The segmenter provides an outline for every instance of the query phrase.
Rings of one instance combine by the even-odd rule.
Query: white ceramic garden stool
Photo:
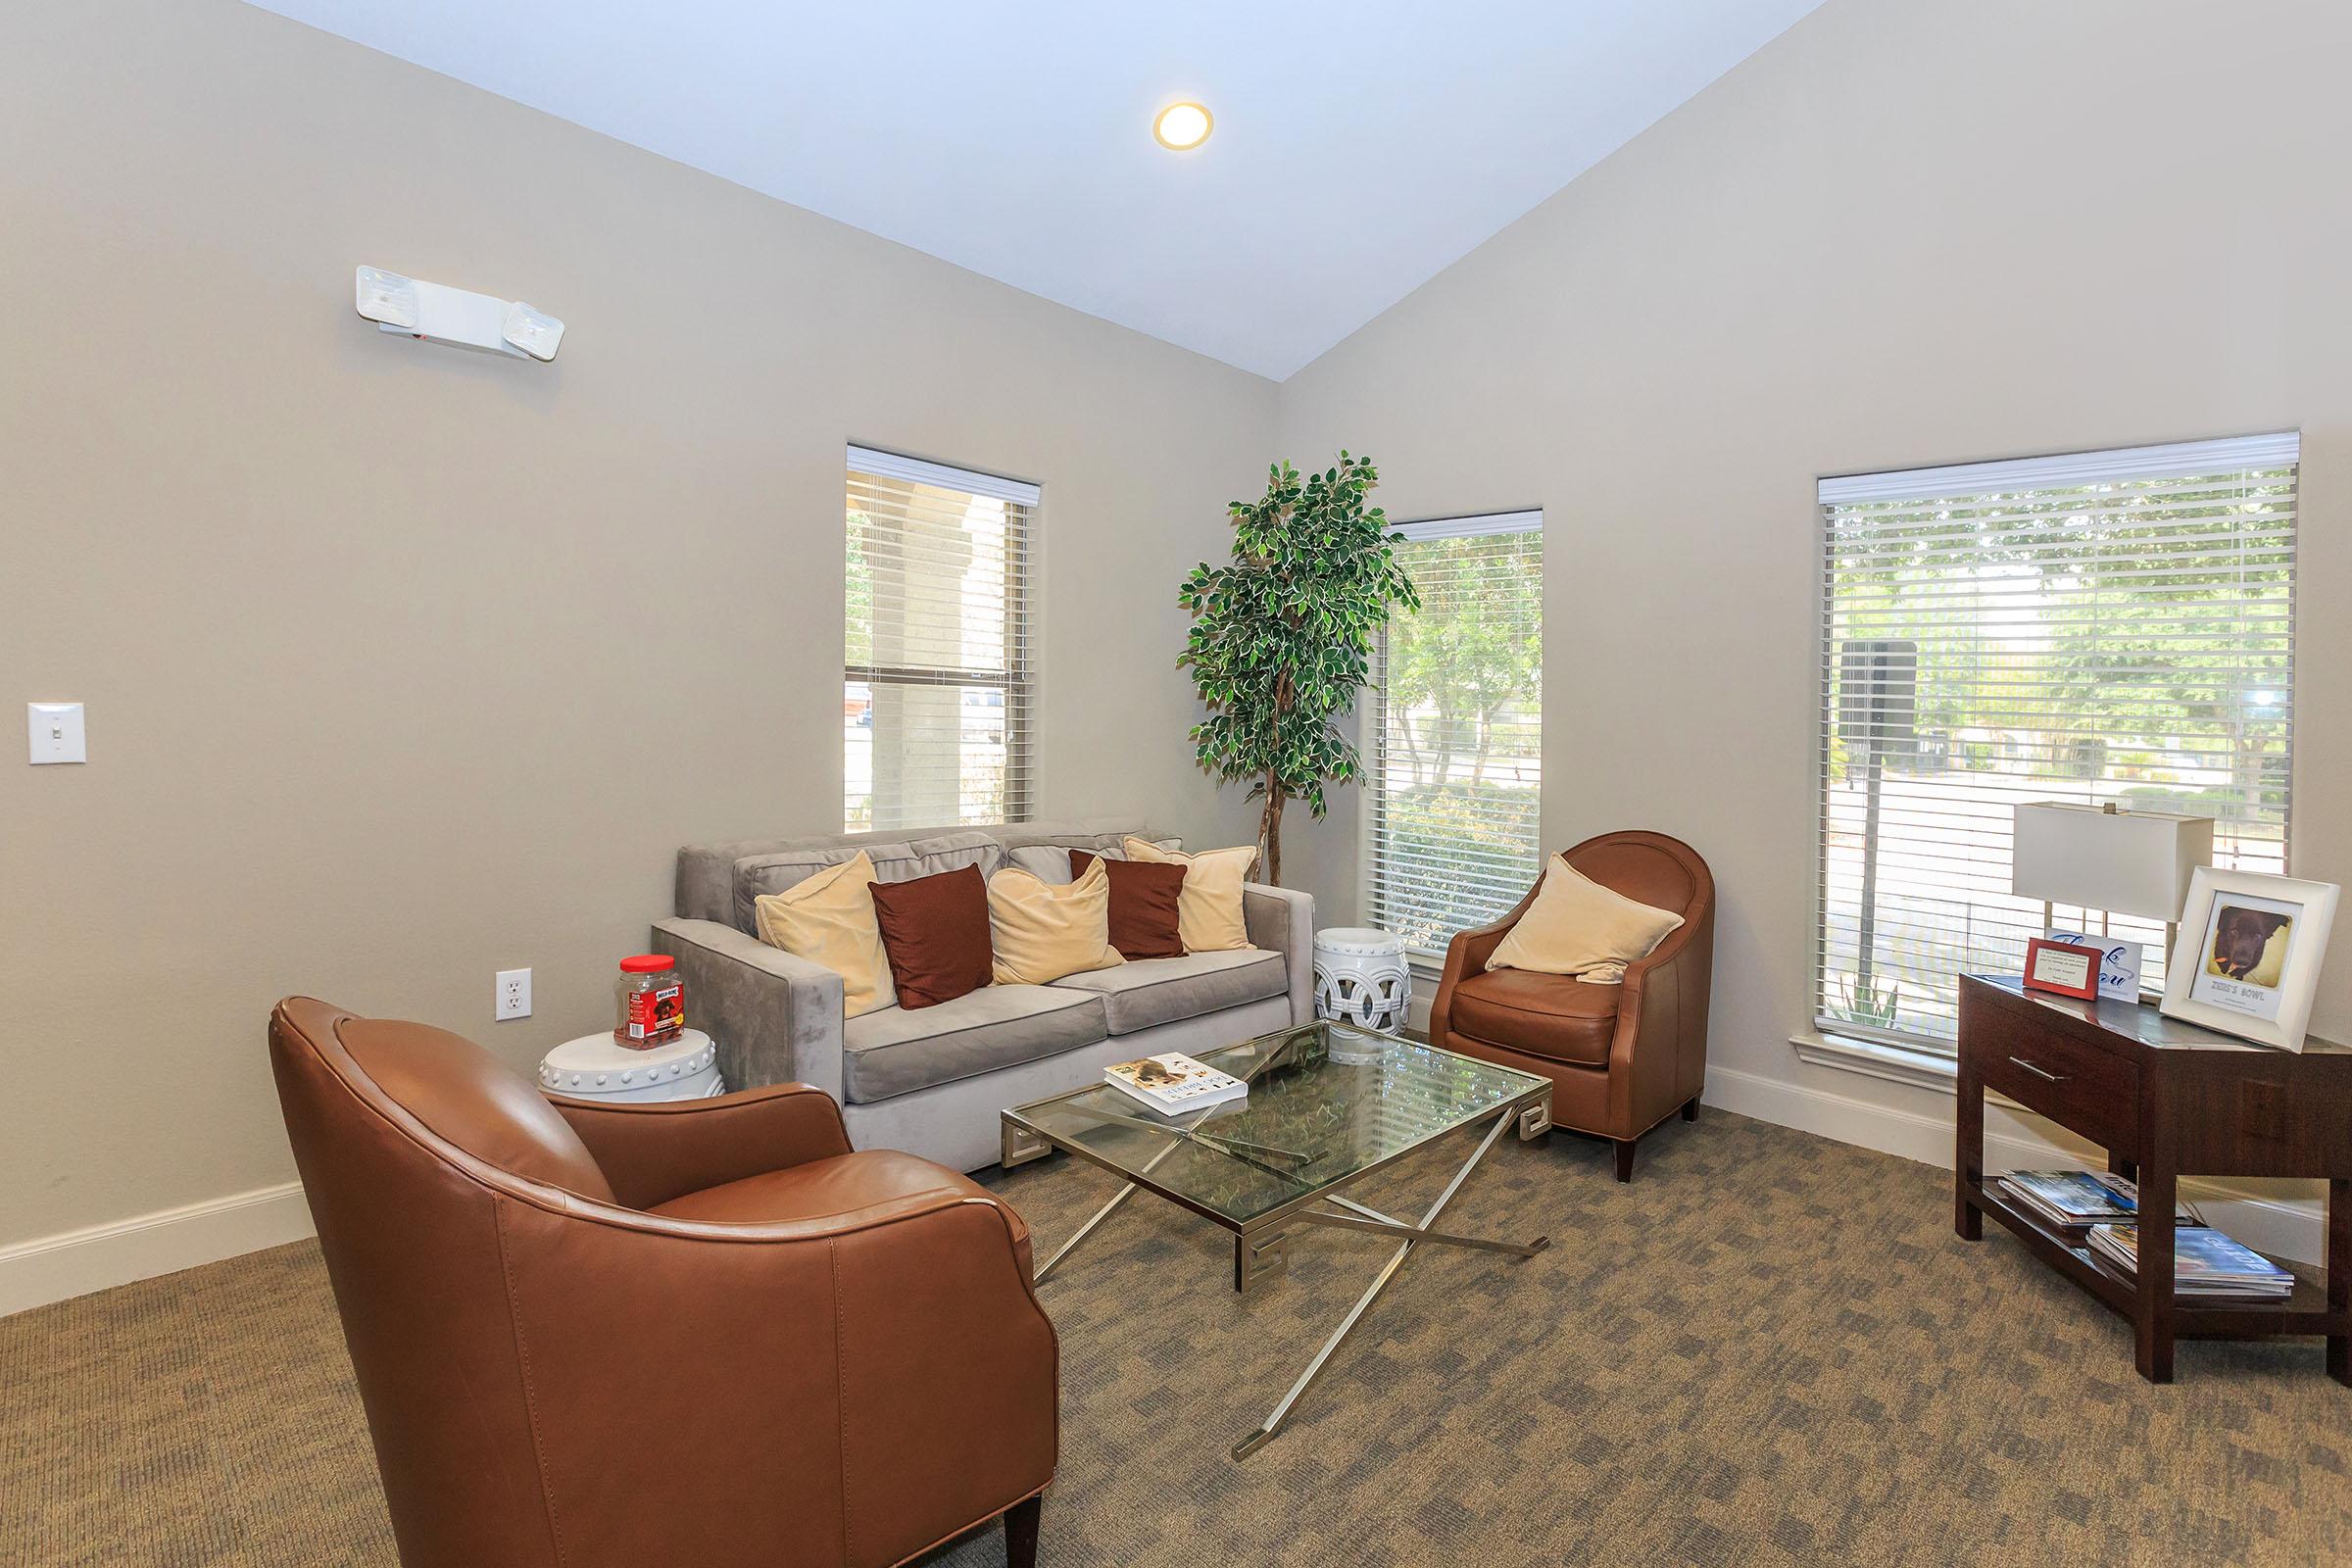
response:
[[[572,1097],[619,1102],[653,1102],[707,1098],[724,1093],[713,1042],[706,1032],[689,1028],[675,1041],[643,1051],[620,1046],[608,1031],[571,1040],[550,1051],[539,1067],[539,1082],[545,1092]]]
[[[1402,938],[1373,928],[1334,928],[1315,933],[1313,962],[1317,1016],[1386,1033],[1399,1032],[1405,1024],[1411,997],[1411,978]]]

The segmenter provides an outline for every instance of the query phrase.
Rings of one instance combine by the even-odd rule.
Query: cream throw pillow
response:
[[[1123,841],[1128,858],[1139,862],[1181,864],[1187,869],[1179,900],[1179,936],[1190,953],[1231,951],[1250,947],[1244,912],[1243,888],[1259,853],[1254,845],[1191,854],[1165,850],[1141,838],[1128,837]]]
[[[1097,859],[1084,876],[1065,884],[1049,884],[1025,868],[1007,867],[997,872],[987,884],[994,979],[997,984],[1044,984],[1070,974],[1119,965],[1126,960],[1109,945],[1109,877],[1103,861]]]
[[[1625,965],[1647,956],[1669,934],[1684,924],[1683,916],[1636,902],[1582,875],[1559,854],[1550,858],[1534,904],[1503,939],[1485,966],[1489,970],[1508,968],[1575,976],[1592,983],[1621,982]]]
[[[762,942],[835,971],[843,976],[845,1018],[896,1004],[897,997],[869,888],[876,879],[870,856],[861,850],[851,859],[818,872],[779,894],[759,896],[754,905],[757,933]]]

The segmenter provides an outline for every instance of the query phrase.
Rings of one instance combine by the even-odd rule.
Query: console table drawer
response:
[[[1976,1057],[1985,1086],[2104,1148],[2130,1150],[2136,1146],[2139,1074],[2134,1062],[2050,1031],[2027,1038],[2016,1034]]]

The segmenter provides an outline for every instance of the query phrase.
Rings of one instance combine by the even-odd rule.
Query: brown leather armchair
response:
[[[1617,1181],[1630,1181],[1638,1139],[1677,1110],[1693,1121],[1703,1088],[1711,971],[1714,888],[1707,864],[1690,847],[1663,834],[1625,830],[1589,839],[1565,853],[1572,867],[1632,900],[1683,914],[1685,922],[1644,958],[1629,965],[1621,985],[1590,985],[1567,976],[1484,967],[1508,931],[1531,907],[1535,889],[1500,921],[1454,936],[1430,1015],[1429,1039],[1440,1047],[1547,1077],[1554,1082],[1553,1123],[1614,1141]]]
[[[317,1001],[290,998],[273,1011],[270,1038],[281,1107],[333,1284],[405,1568],[727,1568],[895,1565],[1002,1513],[1012,1562],[1034,1563],[1039,1498],[1057,1461],[1057,1338],[1034,1296],[1027,1230],[1011,1208],[962,1176],[903,1152],[850,1151],[836,1103],[808,1085],[779,1085],[704,1101],[615,1106],[548,1099],[464,1038],[419,1024],[360,1018]]]

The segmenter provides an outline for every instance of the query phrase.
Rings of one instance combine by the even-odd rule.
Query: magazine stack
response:
[[[2216,1229],[2191,1224],[2175,1232],[2175,1291],[2181,1300],[2284,1300],[2294,1289],[2293,1275]],[[2089,1250],[2095,1260],[2129,1281],[2136,1276],[2135,1226],[2098,1223],[2088,1230]]]
[[[2136,1277],[2135,1226],[2139,1194],[2135,1183],[2116,1173],[2079,1170],[2014,1171],[1996,1178],[1992,1184],[2001,1196],[2050,1229],[2084,1244],[2094,1263],[2129,1282]],[[2200,1220],[2185,1206],[2176,1207],[2176,1293],[2181,1299],[2269,1301],[2285,1300],[2295,1286],[2291,1273]]]
[[[2014,1171],[1995,1179],[1996,1188],[2034,1217],[2062,1232],[2079,1235],[2097,1223],[2131,1224],[2136,1220],[2137,1189],[2133,1181],[2111,1172],[2094,1174],[2086,1170]],[[2176,1208],[2177,1222],[2193,1223],[2192,1217],[2185,1208]]]

